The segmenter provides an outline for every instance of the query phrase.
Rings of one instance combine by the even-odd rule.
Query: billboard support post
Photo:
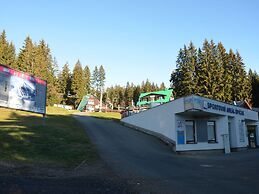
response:
[[[42,121],[43,126],[47,125],[46,124],[46,114],[43,114]]]

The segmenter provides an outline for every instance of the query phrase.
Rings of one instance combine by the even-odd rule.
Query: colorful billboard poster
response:
[[[21,72],[15,70],[0,64],[0,106],[10,108],[39,113],[44,115],[46,112],[46,98],[47,82],[45,81],[25,73]]]

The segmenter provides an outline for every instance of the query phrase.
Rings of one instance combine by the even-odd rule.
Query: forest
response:
[[[0,63],[20,71],[25,72],[42,79],[46,80],[48,84],[47,97],[47,105],[60,104],[72,105],[76,108],[85,94],[92,94],[98,97],[102,94],[103,102],[113,104],[113,107],[125,107],[135,105],[141,92],[147,92],[167,89],[164,83],[154,83],[148,79],[143,80],[141,84],[136,84],[129,81],[125,86],[117,85],[105,87],[105,70],[104,65],[96,66],[91,70],[88,65],[82,65],[79,59],[76,63],[71,71],[69,63],[64,64],[59,71],[57,60],[52,55],[49,46],[46,41],[41,40],[36,44],[28,35],[25,39],[22,47],[17,54],[15,46],[12,42],[7,40],[6,32],[4,30],[0,35]],[[242,57],[238,51],[235,52],[231,49],[227,52],[222,42],[216,44],[212,41],[205,40],[203,44],[202,48],[196,48],[192,42],[180,49],[176,61],[176,68],[172,72],[168,72],[168,79],[171,83],[170,87],[174,89],[174,94],[175,98],[195,94],[210,98],[227,102],[246,100],[255,107],[259,107],[259,76],[256,71],[250,70],[246,72]]]
[[[250,70],[246,73],[245,65],[239,52],[231,49],[227,52],[222,42],[216,44],[213,40],[209,41],[205,39],[202,48],[196,48],[194,44],[191,41],[188,46],[184,45],[179,51],[176,62],[176,69],[171,74],[170,83],[171,81],[171,86],[174,90],[176,99],[177,98],[194,94],[229,103],[236,101],[246,101],[256,107],[259,106],[258,101],[259,79],[258,74],[254,71]]]
[[[63,65],[60,71],[58,67],[58,63],[55,58],[51,53],[51,50],[45,40],[41,40],[36,44],[29,36],[25,38],[22,48],[16,53],[15,45],[7,40],[6,32],[4,30],[0,36],[0,64],[2,64],[17,70],[28,73],[36,77],[46,80],[48,84],[47,91],[47,105],[62,104],[72,105],[76,108],[84,95],[93,94],[99,98],[102,90],[103,96],[103,103],[107,102],[112,103],[115,108],[119,106],[124,107],[137,103],[140,92],[146,92],[165,89],[165,84],[163,83],[158,85],[152,82],[147,79],[140,84],[136,85],[127,81],[126,86],[116,85],[105,88],[105,69],[103,65],[95,66],[93,70],[90,70],[89,65],[83,66],[79,59],[75,64],[73,69],[71,71],[69,63]]]

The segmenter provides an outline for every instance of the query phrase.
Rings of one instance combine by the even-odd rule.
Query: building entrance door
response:
[[[256,140],[257,142],[256,137],[256,126],[249,126],[247,127],[248,133],[248,138],[249,148],[256,148],[257,143]]]

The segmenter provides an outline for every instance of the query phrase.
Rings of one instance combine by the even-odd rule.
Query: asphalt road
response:
[[[228,155],[217,153],[208,155],[177,155],[167,146],[155,137],[143,133],[121,125],[120,123],[110,120],[105,120],[79,115],[74,116],[81,122],[87,133],[97,147],[102,158],[111,169],[119,176],[124,178],[141,193],[236,193],[259,193],[259,150],[251,150],[239,152],[235,152]]]

